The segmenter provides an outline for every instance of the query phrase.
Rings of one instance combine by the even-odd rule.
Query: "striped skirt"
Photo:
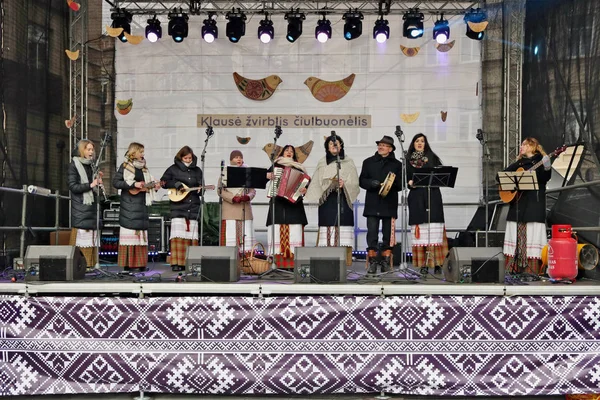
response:
[[[543,272],[541,264],[541,250],[547,243],[545,224],[541,223],[517,223],[513,221],[507,221],[506,231],[503,252],[505,256],[505,268],[508,273],[518,274],[519,273],[527,273],[537,275]]]
[[[87,230],[75,228],[72,228],[70,236],[69,245],[78,247],[82,253],[86,260],[87,266],[90,269],[95,267],[97,260],[97,250],[95,244],[97,239],[95,230]]]
[[[177,266],[186,266],[186,261],[187,249],[191,246],[198,246],[199,240],[185,239],[176,237],[170,239],[170,265]]]
[[[411,239],[413,240],[412,245],[412,263],[414,267],[428,267],[442,266],[448,253],[448,244],[444,224],[439,223],[443,228],[440,230],[436,228],[434,232],[441,232],[441,236],[439,233],[434,234],[433,225],[439,225],[433,223],[430,231],[431,235],[429,239],[423,241],[423,236],[429,237],[429,235],[423,235],[423,227],[428,224],[419,225],[421,238],[416,241],[423,244],[415,245],[415,226],[411,229],[413,233]],[[430,241],[434,243],[426,243]],[[427,255],[429,251],[429,258]]]

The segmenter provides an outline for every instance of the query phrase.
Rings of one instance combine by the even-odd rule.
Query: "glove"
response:
[[[377,180],[372,180],[371,183],[371,188],[374,189],[379,189],[381,185],[381,182]]]
[[[183,183],[181,182],[176,182],[175,185],[175,189],[178,190],[184,189],[183,188]]]
[[[240,196],[235,196],[234,198],[233,196],[232,202],[237,204],[241,202],[242,200]]]
[[[551,161],[549,156],[547,155],[546,155],[542,158],[542,162],[544,166],[545,171],[546,170],[550,170],[551,168]]]
[[[250,198],[248,195],[244,195],[242,196],[241,197],[241,202],[250,202],[251,199]]]

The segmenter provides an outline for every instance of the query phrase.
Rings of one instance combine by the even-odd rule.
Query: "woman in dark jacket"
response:
[[[416,182],[413,175],[423,168],[432,168],[443,165],[440,159],[431,149],[425,134],[419,133],[413,137],[407,153],[407,180],[410,191],[408,196],[409,218],[409,223],[411,227],[412,257],[413,266],[421,268],[421,274],[428,274],[428,267],[434,267],[434,273],[441,273],[441,267],[448,252],[448,244],[446,235],[442,195],[440,189],[435,187],[429,189],[425,187],[415,187]]]
[[[510,204],[507,220],[503,251],[506,261],[506,270],[510,273],[524,273],[539,274],[541,270],[541,250],[547,244],[546,225],[546,201],[545,197],[546,185],[551,176],[551,161],[536,138],[525,138],[522,143],[520,149],[520,154],[516,162],[507,167],[504,171],[515,171],[520,168],[527,170],[531,169],[534,165],[541,162],[542,168],[535,168],[539,190],[530,190],[519,192],[515,198]]]
[[[97,205],[98,197],[93,189],[102,184],[102,173],[100,172],[95,178],[92,167],[95,151],[93,142],[85,139],[79,141],[76,149],[74,150],[72,159],[68,171],[68,186],[71,193],[71,222],[72,228],[70,240],[70,244],[78,247],[85,257],[88,267],[94,267],[96,263],[96,256],[98,243],[97,232]]]
[[[170,262],[173,271],[185,270],[186,254],[188,246],[197,246],[199,242],[198,227],[198,221],[200,217],[200,189],[186,191],[187,195],[180,201],[170,201],[171,217],[170,246]],[[182,195],[186,193],[185,187],[190,188],[200,188],[202,184],[202,171],[197,165],[197,158],[189,146],[185,146],[179,150],[174,159],[174,163],[166,170],[161,178],[162,188],[175,189]]]
[[[148,259],[148,234],[149,220],[147,206],[151,205],[154,198],[154,192],[160,188],[160,183],[154,181],[146,166],[144,145],[134,142],[129,145],[125,156],[125,160],[118,170],[113,179],[113,187],[121,189],[119,222],[120,226],[118,258],[118,265],[127,271],[131,269],[137,272],[145,271]]]

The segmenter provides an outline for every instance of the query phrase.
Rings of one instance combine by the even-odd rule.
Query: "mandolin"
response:
[[[147,192],[149,188],[153,188],[156,184],[158,182],[152,181],[150,182],[145,182],[143,188],[137,188],[135,187],[131,189],[129,189],[129,193],[133,195],[136,195],[140,193],[141,192]]]
[[[516,196],[518,191],[505,191],[499,190],[499,195],[501,200],[505,203],[510,203],[514,200]],[[566,150],[566,146],[561,146],[547,156],[552,157],[557,156]],[[535,164],[530,168],[526,171],[533,171],[542,165],[543,165],[543,161],[541,160]],[[521,167],[514,172],[522,172],[526,170]]]
[[[187,197],[188,193],[192,191],[196,191],[202,189],[202,186],[196,187],[189,187],[182,183],[183,187],[179,190],[173,189],[168,189],[168,195],[169,199],[173,202],[178,202],[182,200]],[[216,186],[212,185],[205,185],[204,188],[206,190],[214,190]]]

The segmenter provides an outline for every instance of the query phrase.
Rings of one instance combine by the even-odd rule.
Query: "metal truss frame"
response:
[[[88,133],[87,102],[88,104],[88,65],[87,61],[88,17],[88,0],[79,0],[80,6],[79,12],[69,12],[69,51],[79,51],[79,57],[74,61],[69,60],[69,79],[70,95],[69,99],[70,111],[70,117],[73,121],[70,131],[70,149],[74,148],[79,140],[83,139],[87,139]]]

